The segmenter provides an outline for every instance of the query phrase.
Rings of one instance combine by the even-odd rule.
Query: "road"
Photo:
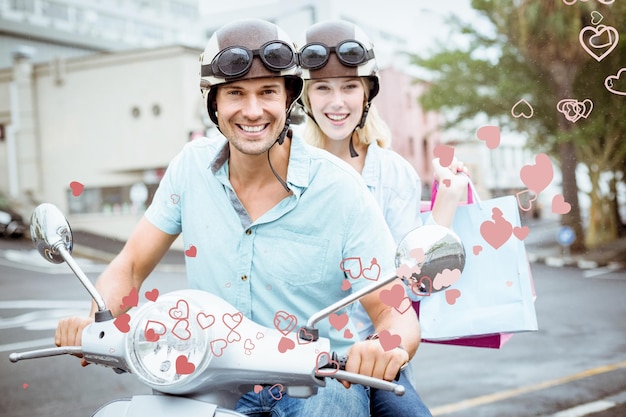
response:
[[[556,268],[533,263],[532,270],[538,296],[536,306],[540,329],[537,333],[517,334],[500,350],[422,344],[413,363],[418,391],[435,416],[464,417],[517,417],[536,416],[579,417],[616,402],[626,403],[626,307],[626,271],[584,270],[566,267]],[[130,375],[118,375],[107,369],[92,365],[82,369],[74,357],[58,357],[12,363],[8,359],[9,352],[52,346],[55,324],[60,317],[87,312],[89,304],[88,294],[64,265],[54,266],[36,261],[38,257],[27,244],[9,248],[6,242],[0,242],[0,393],[0,415],[7,417],[59,416],[74,417],[90,416],[98,406],[115,398],[150,392]],[[157,270],[145,285],[164,292],[184,286],[184,277],[181,271]],[[94,279],[104,266],[80,260],[89,278]],[[609,408],[602,417],[625,415],[626,408]],[[555,414],[577,406],[587,407],[583,411]]]

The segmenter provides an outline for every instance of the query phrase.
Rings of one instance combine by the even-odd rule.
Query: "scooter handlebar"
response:
[[[14,363],[15,363],[21,360],[28,359],[33,359],[40,358],[63,355],[67,354],[76,355],[81,355],[83,352],[82,347],[78,346],[61,346],[63,347],[49,348],[36,350],[16,353],[16,352],[9,354],[9,360]]]
[[[331,377],[340,380],[363,385],[378,389],[392,392],[398,396],[404,395],[405,391],[405,387],[401,385],[376,378],[341,370],[334,370],[331,372],[318,371],[316,374],[317,377]]]

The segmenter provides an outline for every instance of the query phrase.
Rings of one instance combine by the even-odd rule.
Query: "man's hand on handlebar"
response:
[[[355,343],[350,349],[348,353],[348,360],[346,366],[346,371],[356,373],[381,379],[388,381],[393,381],[399,373],[401,368],[410,360],[409,355],[404,349],[400,347],[385,351],[379,341],[374,339]],[[345,381],[341,381],[346,388],[349,388],[351,384]]]
[[[91,317],[71,317],[59,321],[55,335],[55,342],[56,346],[82,346],[82,333],[85,327],[93,323],[94,319]],[[81,365],[85,367],[89,363],[83,359],[81,361]],[[82,357],[82,355],[78,357]]]

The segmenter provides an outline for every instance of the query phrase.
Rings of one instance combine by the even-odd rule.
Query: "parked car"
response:
[[[7,238],[21,238],[24,234],[27,227],[23,220],[22,216],[15,212],[9,209],[5,208],[0,208],[0,236]]]

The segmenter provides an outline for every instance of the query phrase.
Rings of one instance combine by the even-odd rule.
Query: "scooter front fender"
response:
[[[197,417],[246,417],[245,415],[231,410],[220,408],[214,404],[183,397],[164,395],[139,395],[129,398],[123,398],[109,402],[101,407],[94,413],[92,417],[170,417],[174,416]]]

